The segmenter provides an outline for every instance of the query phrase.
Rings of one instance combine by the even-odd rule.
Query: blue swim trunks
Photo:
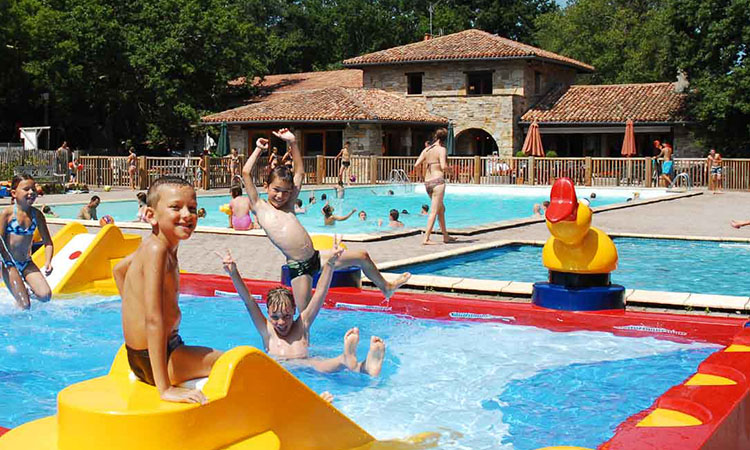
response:
[[[662,164],[662,174],[671,175],[673,171],[673,161],[664,161]]]

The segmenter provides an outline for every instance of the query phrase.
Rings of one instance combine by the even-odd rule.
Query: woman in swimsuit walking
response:
[[[132,146],[129,150],[129,154],[127,160],[129,177],[129,181],[131,190],[136,190],[135,182],[135,178],[137,166],[137,157],[135,151]]]
[[[31,259],[31,249],[34,232],[38,228],[45,250],[46,259],[44,269],[45,274],[49,275],[52,271],[51,263],[53,254],[53,246],[44,215],[32,206],[37,197],[35,181],[30,175],[21,175],[13,178],[11,191],[11,195],[15,203],[0,212],[0,226],[2,226],[2,242],[0,246],[0,256],[2,256],[2,273],[5,284],[15,299],[19,307],[26,309],[30,309],[30,299],[24,281],[28,284],[37,299],[44,302],[48,301],[51,296],[51,290],[44,276]]]
[[[432,144],[428,146],[423,150],[415,164],[415,169],[424,163],[426,167],[424,178],[426,191],[431,200],[431,204],[423,245],[436,244],[429,239],[437,217],[441,228],[443,236],[443,242],[448,243],[457,240],[448,234],[445,219],[445,208],[444,204],[445,186],[444,173],[447,168],[447,153],[444,143],[447,136],[447,129],[443,128],[439,128],[435,133],[435,138]]]

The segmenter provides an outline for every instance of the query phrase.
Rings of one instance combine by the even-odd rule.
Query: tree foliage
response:
[[[718,147],[726,154],[748,156],[750,152],[750,67],[748,63],[748,53],[750,49],[750,0],[670,0],[669,16],[672,27],[670,38],[670,54],[678,66],[686,72],[690,81],[689,111],[698,124],[699,136],[705,144]]]
[[[666,0],[573,0],[566,8],[541,15],[537,21],[536,39],[543,48],[595,65],[596,71],[590,78],[590,83],[629,83],[667,81],[674,80],[676,74],[674,64],[668,58],[668,24]]]

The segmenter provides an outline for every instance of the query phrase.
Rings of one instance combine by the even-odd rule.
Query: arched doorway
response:
[[[456,137],[455,144],[455,155],[468,155],[487,156],[491,155],[498,150],[497,144],[495,140],[490,134],[483,130],[478,128],[470,128],[460,132]]]

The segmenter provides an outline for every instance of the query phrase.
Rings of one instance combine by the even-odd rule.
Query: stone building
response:
[[[560,156],[599,156],[616,155],[624,135],[625,120],[633,119],[641,151],[654,138],[673,143],[677,155],[683,154],[691,145],[684,121],[679,114],[685,99],[670,82],[645,85],[575,86],[576,75],[594,72],[594,67],[573,59],[478,30],[465,31],[363,55],[343,61],[344,70],[295,74],[272,75],[254,82],[261,90],[261,96],[248,100],[246,105],[202,118],[204,124],[226,121],[229,125],[231,145],[245,152],[258,136],[270,137],[270,130],[281,126],[295,129],[304,155],[336,155],[345,141],[350,141],[354,154],[381,155],[418,155],[434,128],[452,123],[456,138],[455,155],[513,155],[521,148],[529,123],[537,119],[546,145]],[[239,78],[231,83],[241,84],[247,81]]]

